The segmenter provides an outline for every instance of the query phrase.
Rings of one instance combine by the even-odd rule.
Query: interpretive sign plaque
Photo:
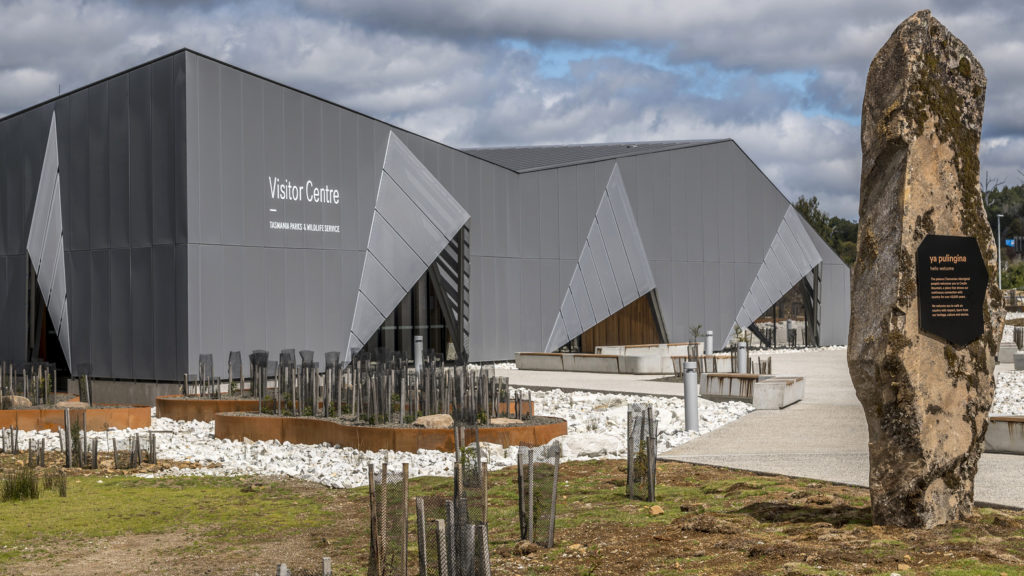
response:
[[[983,308],[988,279],[988,272],[977,242],[973,237],[959,236],[927,235],[917,250],[916,262],[920,331],[937,335],[956,345],[966,345],[980,338],[984,327]]]

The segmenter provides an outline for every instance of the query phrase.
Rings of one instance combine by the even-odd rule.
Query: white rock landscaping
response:
[[[990,415],[1024,415],[1024,371],[1008,371],[997,374],[996,379],[996,386],[993,404]]]
[[[174,468],[155,474],[139,474],[144,477],[186,475],[232,476],[237,475],[283,475],[340,488],[365,485],[367,464],[372,462],[378,465],[386,459],[393,463],[409,462],[411,476],[452,476],[452,454],[422,450],[415,454],[389,451],[367,452],[327,444],[303,445],[274,441],[233,441],[214,438],[214,423],[195,421],[184,422],[153,416],[151,428],[90,433],[90,437],[99,437],[99,451],[108,452],[116,439],[119,447],[126,446],[130,435],[151,431],[157,431],[157,453],[158,459],[198,464],[201,468]],[[553,390],[531,392],[538,413],[567,419],[569,434],[558,439],[563,443],[563,460],[582,460],[602,458],[622,458],[626,457],[625,430],[626,411],[629,403],[654,402],[659,422],[659,449],[666,450],[696,437],[698,433],[686,432],[684,424],[685,412],[683,398],[576,392],[569,393]],[[751,405],[739,402],[713,402],[700,399],[700,433],[706,433],[751,411]],[[506,448],[493,444],[485,444],[486,457],[492,470],[514,465],[517,447]],[[26,448],[30,439],[45,439],[48,450],[58,450],[60,445],[57,433],[48,431],[22,431],[18,442]]]
[[[415,454],[389,451],[367,452],[328,445],[300,445],[275,441],[236,441],[215,439],[213,423],[195,421],[183,422],[153,416],[151,428],[131,430],[112,430],[106,433],[90,433],[90,437],[99,437],[99,450],[108,452],[115,438],[119,447],[127,446],[129,436],[156,430],[158,458],[162,461],[188,462],[202,467],[183,469],[174,468],[155,474],[144,474],[140,476],[195,475],[231,476],[240,475],[283,475],[340,488],[365,485],[367,463],[381,464],[387,458],[391,463],[409,462],[411,476],[452,476],[452,454],[435,451],[421,451]],[[659,450],[664,451],[695,438],[698,434],[685,431],[685,404],[682,398],[599,393],[533,390],[537,413],[567,419],[568,435],[561,437],[564,460],[617,459],[626,457],[625,423],[628,404],[650,402],[656,406],[659,423]],[[1024,415],[1024,371],[1009,371],[998,374],[992,414]],[[750,412],[753,406],[740,402],[714,402],[700,399],[700,434],[705,434]],[[486,457],[492,470],[514,465],[516,449],[485,443]],[[56,433],[47,431],[21,431],[19,439],[22,448],[27,448],[29,440],[45,439],[48,450],[58,451],[60,443]]]

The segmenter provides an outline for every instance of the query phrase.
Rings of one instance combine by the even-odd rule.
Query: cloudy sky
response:
[[[860,168],[859,121],[865,74],[871,58],[899,22],[923,5],[899,0],[731,0],[636,0],[619,2],[591,0],[294,0],[289,2],[131,1],[0,0],[0,116],[185,46],[457,147],[733,137],[789,198],[816,194],[830,213],[856,217]],[[930,7],[939,19],[970,46],[987,71],[988,88],[981,160],[992,181],[1020,184],[1024,160],[1024,4],[1013,0],[936,1]]]

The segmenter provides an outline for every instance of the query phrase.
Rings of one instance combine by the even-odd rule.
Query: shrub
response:
[[[50,469],[45,475],[43,479],[43,489],[51,491],[56,490],[61,497],[66,497],[67,491],[67,476],[63,469]]]
[[[31,468],[25,467],[5,474],[0,489],[0,501],[10,501],[19,500],[38,499],[40,492],[39,479]]]

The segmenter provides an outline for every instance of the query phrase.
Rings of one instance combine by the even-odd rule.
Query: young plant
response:
[[[0,486],[0,501],[17,501],[39,498],[40,490],[39,480],[33,469],[24,467],[7,473],[4,477]]]

